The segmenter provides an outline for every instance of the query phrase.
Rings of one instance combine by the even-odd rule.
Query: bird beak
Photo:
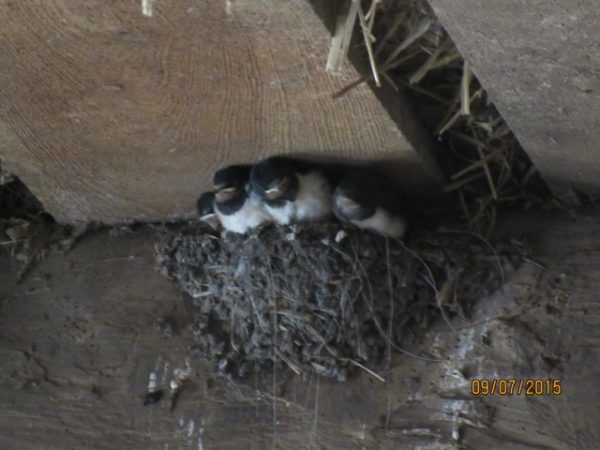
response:
[[[285,177],[275,181],[270,185],[268,189],[265,190],[265,195],[267,199],[272,200],[278,199],[280,197],[288,190],[289,186],[289,178]]]
[[[346,197],[337,194],[335,201],[337,208],[342,215],[351,217],[357,214],[361,208],[359,204],[352,200]]]
[[[217,203],[220,203],[225,202],[233,198],[236,189],[235,187],[231,187],[229,188],[221,189],[215,193],[215,198]]]
[[[281,194],[281,188],[278,186],[276,186],[272,188],[266,190],[265,193],[268,197],[272,197],[277,196]]]
[[[218,230],[220,223],[218,216],[215,214],[206,214],[200,218],[200,221],[207,223],[213,230]]]

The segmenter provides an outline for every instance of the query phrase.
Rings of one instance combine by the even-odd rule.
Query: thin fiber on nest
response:
[[[196,307],[193,329],[198,342],[197,351],[213,362],[220,371],[243,377],[256,367],[283,366],[300,375],[313,370],[324,376],[344,380],[359,368],[375,367],[390,350],[418,352],[427,357],[426,349],[415,349],[415,330],[429,325],[443,307],[448,313],[465,312],[472,301],[499,284],[498,260],[479,242],[468,235],[446,234],[422,236],[411,250],[402,242],[336,223],[314,223],[287,227],[268,226],[244,236],[227,235],[224,239],[203,233],[179,234],[170,237],[158,253],[158,264],[161,271],[180,285],[194,300]],[[441,306],[438,287],[447,286],[450,280],[454,290]]]
[[[449,180],[445,191],[457,193],[470,229],[489,237],[495,226],[497,211],[509,206],[527,209],[540,204],[548,197],[549,192],[520,144],[493,104],[487,93],[425,0],[365,0],[354,2],[356,19],[347,23],[357,23],[354,32],[362,37],[362,52],[372,71],[332,95],[340,97],[359,84],[372,80],[375,86],[387,83],[408,97],[412,106],[430,132],[439,139],[442,151],[435,154]]]

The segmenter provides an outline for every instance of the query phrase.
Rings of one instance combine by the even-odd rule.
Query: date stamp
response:
[[[471,380],[471,394],[475,396],[495,396],[493,395],[506,396],[522,395],[529,396],[559,396],[562,392],[561,380],[555,379],[476,379]]]

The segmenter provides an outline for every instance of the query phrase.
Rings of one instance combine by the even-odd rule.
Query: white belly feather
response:
[[[305,175],[298,174],[298,192],[295,201],[289,201],[282,207],[273,207],[267,206],[267,210],[278,224],[286,225],[292,222],[323,219],[332,213],[332,193],[330,184],[324,176],[317,172],[311,172]]]
[[[310,220],[317,220],[322,219],[330,215],[332,211],[332,192],[331,187],[327,179],[320,172],[311,172],[305,175],[298,175],[299,183],[299,188],[298,195],[294,203],[296,208],[295,215],[295,220],[299,221]]]
[[[286,201],[285,205],[281,207],[272,207],[268,205],[264,205],[266,209],[276,223],[282,225],[286,225],[292,222],[295,215],[295,206],[293,202]]]
[[[352,223],[361,228],[373,230],[385,235],[397,238],[401,238],[404,234],[406,230],[406,222],[401,216],[392,216],[389,212],[377,207],[375,214],[371,217],[367,219],[359,221],[360,220],[353,220]]]
[[[259,206],[254,205],[249,201],[247,199],[242,208],[234,214],[228,215],[222,214],[217,210],[216,212],[224,229],[237,233],[243,234],[247,232],[249,229],[254,228],[266,222],[270,222],[274,219],[269,214]]]

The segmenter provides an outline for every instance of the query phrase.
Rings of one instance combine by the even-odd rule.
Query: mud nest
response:
[[[510,264],[473,235],[447,232],[421,236],[406,244],[369,232],[331,222],[284,227],[268,226],[245,236],[228,235],[222,238],[206,233],[181,233],[168,237],[158,252],[158,266],[161,272],[177,282],[193,299],[196,309],[192,317],[194,335],[198,342],[193,351],[214,363],[219,371],[242,377],[257,369],[285,367],[300,375],[313,371],[323,376],[345,381],[356,370],[373,370],[389,352],[410,350],[426,355],[425,350],[414,350],[417,329],[426,327],[442,313],[445,319],[450,315],[461,314],[467,318],[473,301],[499,286],[502,273]]]

